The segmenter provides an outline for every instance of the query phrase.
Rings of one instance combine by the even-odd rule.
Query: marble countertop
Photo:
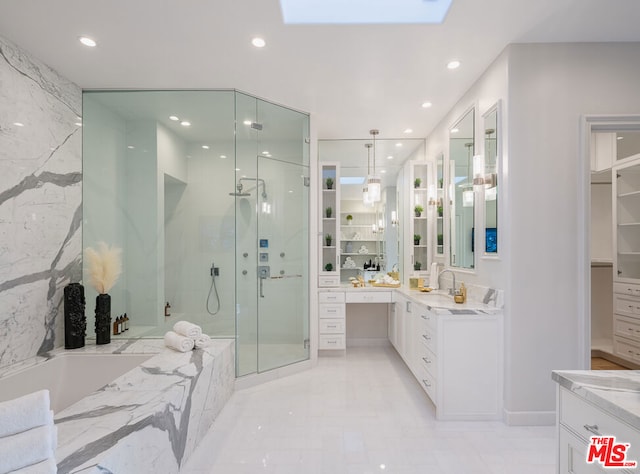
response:
[[[490,315],[501,314],[502,309],[469,299],[464,303],[455,303],[454,299],[445,291],[441,290],[437,290],[429,292],[421,292],[417,290],[404,288],[400,287],[395,290],[410,298],[417,303],[425,305],[430,310],[437,314],[460,315]]]
[[[602,370],[595,371],[585,370],[577,371],[552,371],[552,378],[563,387],[600,408],[623,420],[640,432],[640,370]]]

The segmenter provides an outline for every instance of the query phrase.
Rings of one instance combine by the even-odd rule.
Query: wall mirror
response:
[[[496,255],[498,251],[498,170],[499,154],[498,103],[484,115],[484,193],[485,244],[484,254]]]
[[[460,268],[474,268],[474,206],[475,200],[473,184],[473,157],[475,153],[474,120],[474,109],[472,108],[450,128],[449,151],[449,188],[448,192],[450,219],[449,231],[450,266]]]
[[[376,173],[381,179],[381,200],[373,205],[365,206],[363,200],[363,185],[368,172],[367,160],[373,168],[373,149],[367,149],[366,144],[372,144],[372,139],[348,139],[332,140],[318,140],[318,163],[338,163],[340,171],[340,209],[338,241],[340,256],[339,266],[341,282],[365,272],[364,263],[379,261],[381,271],[389,272],[397,268],[402,276],[402,267],[404,247],[402,243],[401,224],[404,214],[398,196],[401,191],[396,187],[398,175],[404,162],[418,152],[424,154],[424,139],[404,139],[400,140],[376,139]],[[366,254],[362,249],[363,245],[366,249]]]
[[[436,196],[437,194],[436,203],[437,210],[436,231],[436,255],[444,255],[444,216],[443,212],[444,208],[444,153],[439,153],[436,158]]]

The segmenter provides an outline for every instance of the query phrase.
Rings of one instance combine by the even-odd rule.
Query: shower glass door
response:
[[[236,224],[237,365],[238,376],[265,371],[309,359],[308,262],[309,148],[305,138],[309,136],[307,115],[238,93],[236,103],[237,130],[236,137]]]

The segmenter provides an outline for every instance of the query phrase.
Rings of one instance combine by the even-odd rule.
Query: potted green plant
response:
[[[438,246],[442,246],[443,244],[443,234],[439,233],[441,234],[437,234],[437,244]]]
[[[326,188],[330,190],[331,189],[333,188],[334,180],[331,178],[327,178],[326,181]]]
[[[324,268],[325,270],[325,271],[329,272],[333,271],[333,264],[331,263],[327,263]]]
[[[414,237],[414,245],[419,245],[420,243],[421,237],[422,236],[418,234],[414,234],[413,239]]]
[[[414,188],[419,188],[422,181],[421,178],[417,177],[419,178],[415,178],[414,183]]]
[[[326,245],[327,247],[331,247],[332,241],[332,235],[330,234],[326,234],[325,239]]]
[[[443,206],[438,206],[437,209],[438,217],[442,217],[443,215]]]
[[[417,261],[414,264],[414,270],[417,271],[421,270],[421,263]]]
[[[349,213],[346,217],[347,224],[350,225],[352,224],[353,216],[350,214]]]
[[[443,189],[443,179],[441,178],[439,179],[438,180],[438,187],[439,189]]]
[[[332,216],[332,207],[328,207],[325,209],[326,217],[327,218],[331,218]]]
[[[423,206],[419,205],[416,205],[414,209],[416,218],[417,217],[420,217],[424,209]]]

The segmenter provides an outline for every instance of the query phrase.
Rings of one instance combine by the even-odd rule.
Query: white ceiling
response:
[[[640,41],[640,0],[454,0],[443,25],[283,25],[278,0],[55,0],[5,0],[0,3],[0,35],[19,45],[83,88],[235,88],[310,113],[319,138],[367,138],[369,129],[380,128],[380,139],[403,137],[405,128],[413,129],[412,137],[425,137],[509,42],[604,41]],[[76,38],[85,33],[100,43],[93,50],[80,45]],[[268,42],[264,49],[255,49],[249,41],[258,34]],[[446,70],[446,63],[453,58],[461,60],[462,66],[454,71]],[[420,107],[427,99],[434,104],[429,110]]]

